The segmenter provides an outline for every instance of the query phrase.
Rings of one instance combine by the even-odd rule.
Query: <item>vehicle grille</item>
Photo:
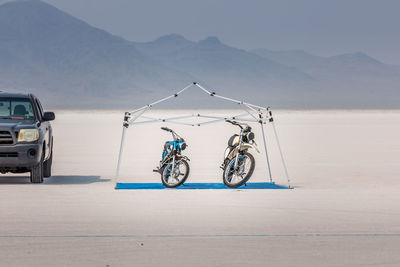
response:
[[[13,144],[13,138],[10,132],[8,131],[0,131],[0,145],[11,144]]]
[[[0,158],[5,158],[18,157],[18,153],[16,152],[0,152]]]

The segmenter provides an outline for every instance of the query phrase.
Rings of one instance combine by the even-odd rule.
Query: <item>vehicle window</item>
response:
[[[34,120],[34,114],[32,105],[29,99],[10,99],[0,98],[0,119],[15,120]]]
[[[36,98],[36,102],[39,109],[40,117],[43,117],[43,109],[39,100],[37,99]]]

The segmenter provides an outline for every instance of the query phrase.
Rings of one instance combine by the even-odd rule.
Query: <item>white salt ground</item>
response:
[[[116,162],[121,134],[122,111],[59,111],[54,122],[55,149],[54,176],[41,185],[31,185],[27,176],[16,175],[0,176],[0,252],[1,266],[243,266],[400,266],[400,223],[399,189],[400,159],[400,111],[275,111],[276,124],[295,190],[134,190],[114,191]],[[163,143],[171,137],[159,129],[161,125],[171,127],[187,139],[189,146],[185,152],[191,159],[191,173],[188,182],[222,182],[220,166],[227,139],[238,130],[225,122],[202,127],[190,127],[168,124],[160,124],[133,126],[128,131],[121,171],[121,182],[159,182],[159,176],[151,171],[159,161]],[[270,126],[267,135],[274,180],[279,184],[287,185]],[[267,181],[265,156],[254,152],[257,168],[251,181]],[[151,115],[197,113],[234,114],[230,111],[153,111]],[[260,127],[255,124],[256,139],[262,152]]]

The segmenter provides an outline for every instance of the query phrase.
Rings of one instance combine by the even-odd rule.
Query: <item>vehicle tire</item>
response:
[[[45,178],[50,177],[51,177],[52,161],[53,156],[53,152],[51,149],[51,153],[49,159],[44,162],[43,167],[43,175]]]
[[[169,188],[173,188],[177,187],[181,185],[187,180],[190,170],[190,169],[189,165],[187,161],[183,159],[180,160],[179,160],[186,170],[186,172],[187,173],[183,174],[182,180],[181,178],[178,183],[172,184],[168,182],[169,180],[170,175],[168,175],[168,173],[172,168],[172,162],[167,163],[167,165],[161,169],[161,180],[164,186],[168,187]]]
[[[232,180],[229,180],[229,177],[233,177],[228,175],[232,173],[233,166],[235,161],[235,157],[227,164],[225,166],[223,174],[223,181],[225,185],[231,188],[236,188],[241,186],[247,182],[249,180],[253,173],[255,168],[255,161],[253,155],[249,153],[246,152],[242,154],[241,153],[240,157],[246,157],[250,160],[250,164],[251,164],[248,172],[247,172],[245,177],[238,182],[232,184]]]
[[[31,183],[43,183],[43,166],[44,154],[44,150],[42,153],[42,156],[39,163],[31,169],[30,173],[30,177]]]

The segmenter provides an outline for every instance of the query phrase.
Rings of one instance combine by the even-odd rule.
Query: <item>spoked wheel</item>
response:
[[[249,180],[252,175],[255,168],[255,161],[253,156],[249,153],[244,153],[239,156],[237,167],[235,171],[235,157],[225,166],[223,176],[223,180],[225,185],[229,187],[234,188],[239,187],[244,184]]]
[[[188,164],[186,160],[182,159],[175,161],[175,165],[173,169],[172,161],[168,163],[166,167],[162,170],[161,174],[161,178],[163,185],[170,188],[177,187],[184,183],[186,180],[189,174],[190,169]]]

